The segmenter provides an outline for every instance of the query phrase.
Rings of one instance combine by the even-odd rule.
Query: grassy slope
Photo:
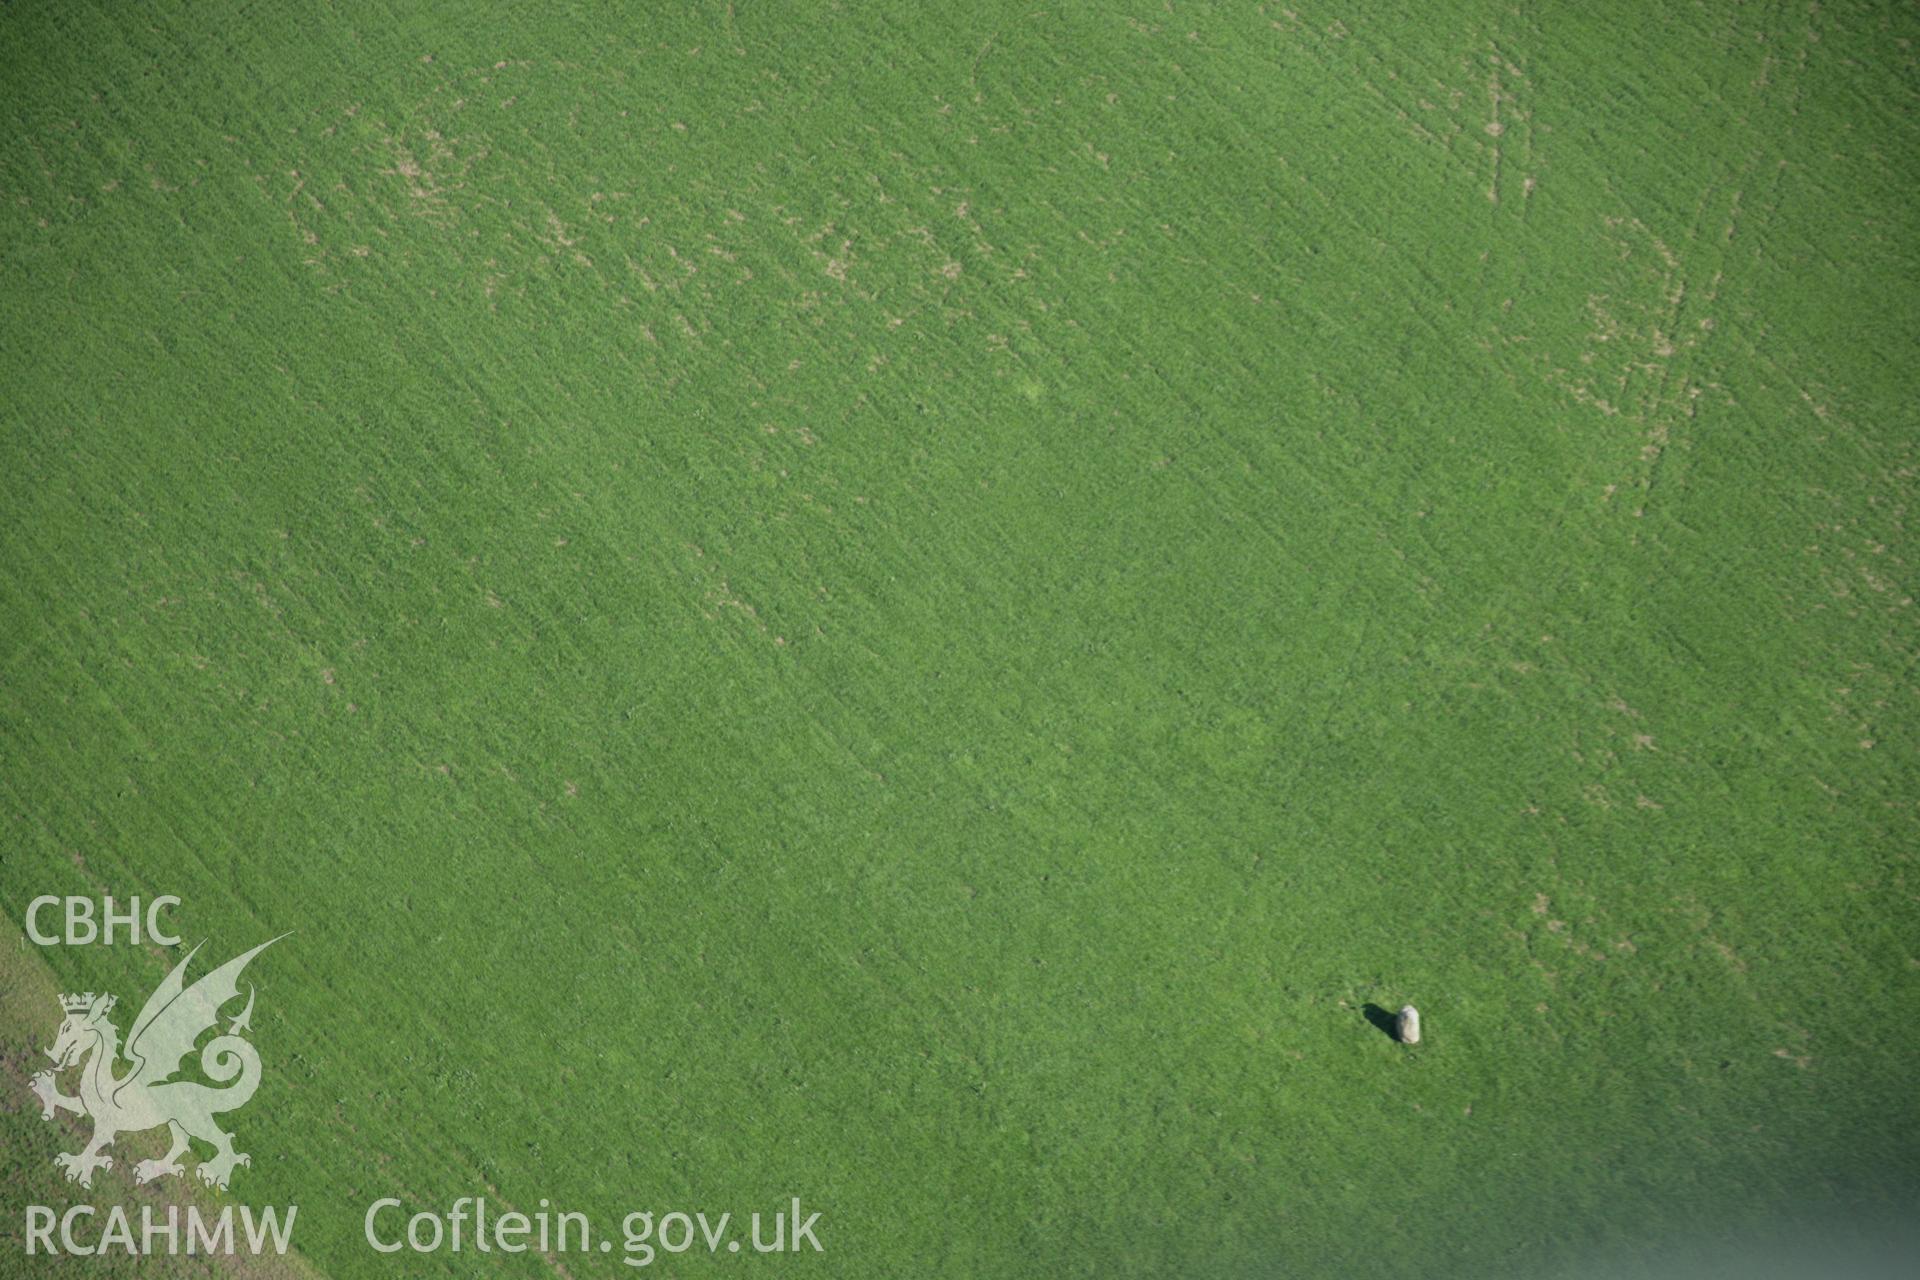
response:
[[[1502,1274],[1769,1212],[1913,1202],[1916,1122],[1898,1016],[1914,1013],[1912,575],[1914,18],[1867,5],[1702,7],[1631,26],[1585,11],[1535,23],[1494,5],[1288,16],[1278,5],[1088,13],[920,4],[796,13],[717,4],[672,17],[586,7],[423,17],[396,5],[256,6],[218,25],[179,6],[14,5],[0,12],[0,654],[0,892],[177,892],[217,950],[298,928],[261,966],[268,1089],[242,1119],[247,1197],[301,1203],[301,1247],[334,1275],[382,1274],[358,1240],[360,1206],[388,1191],[431,1206],[484,1186],[523,1206],[769,1208],[796,1192],[829,1213],[817,1274]],[[144,991],[163,962],[131,950],[46,956],[63,982]],[[1369,1029],[1361,1005],[1424,1007],[1429,1043],[1409,1054]]]

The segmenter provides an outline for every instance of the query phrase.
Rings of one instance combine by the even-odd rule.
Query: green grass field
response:
[[[180,895],[174,920],[211,963],[295,929],[254,965],[262,1090],[232,1121],[254,1159],[222,1201],[299,1205],[296,1275],[1486,1277],[1636,1274],[1739,1233],[1786,1244],[1860,1236],[1920,1206],[1920,949],[1914,504],[1920,456],[1920,11],[1910,4],[1192,4],[208,5],[14,1],[0,10],[0,891],[6,925],[3,1274],[42,1274],[21,1249],[22,1204],[135,1203],[130,1155],[82,1192],[50,1165],[85,1128],[43,1124],[23,1077],[60,1022],[55,990],[117,991],[129,1017],[179,953],[26,945],[19,928],[36,894]],[[380,1256],[361,1233],[376,1197],[435,1211],[469,1194],[587,1211],[820,1209],[822,1253],[759,1257]],[[1394,1044],[1365,1013],[1415,1002],[1425,1042]]]

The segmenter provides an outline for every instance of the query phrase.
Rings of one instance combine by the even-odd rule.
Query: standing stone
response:
[[[1399,1042],[1406,1044],[1417,1044],[1420,1040],[1420,1020],[1418,1010],[1410,1004],[1400,1009],[1396,1023],[1396,1037]]]

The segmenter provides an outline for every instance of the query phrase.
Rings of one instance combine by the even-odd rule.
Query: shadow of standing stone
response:
[[[1397,1023],[1397,1014],[1370,1002],[1363,1006],[1363,1014],[1370,1023],[1390,1039],[1398,1042]]]

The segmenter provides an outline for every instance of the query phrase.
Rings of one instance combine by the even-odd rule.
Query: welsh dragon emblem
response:
[[[108,1017],[117,1002],[113,995],[88,993],[60,997],[65,1017],[49,1056],[56,1066],[33,1075],[30,1086],[41,1100],[44,1120],[62,1109],[91,1117],[96,1128],[84,1150],[54,1157],[68,1180],[89,1188],[95,1169],[112,1169],[113,1158],[103,1152],[120,1134],[168,1126],[172,1146],[162,1159],[138,1161],[134,1172],[139,1183],[184,1172],[180,1161],[194,1138],[215,1148],[215,1156],[198,1164],[198,1176],[210,1185],[226,1189],[235,1166],[251,1164],[214,1118],[243,1106],[255,1093],[261,1074],[259,1055],[243,1035],[249,1028],[255,995],[250,984],[245,1008],[199,1051],[200,1071],[221,1088],[190,1080],[173,1080],[205,1031],[217,1028],[220,1008],[238,997],[239,977],[249,962],[279,937],[243,953],[187,987],[184,973],[200,946],[192,948],[147,1000],[128,1033],[123,1055],[131,1067],[121,1076],[114,1073],[122,1052],[118,1030]],[[78,1097],[60,1093],[55,1074],[77,1066],[81,1070]]]

